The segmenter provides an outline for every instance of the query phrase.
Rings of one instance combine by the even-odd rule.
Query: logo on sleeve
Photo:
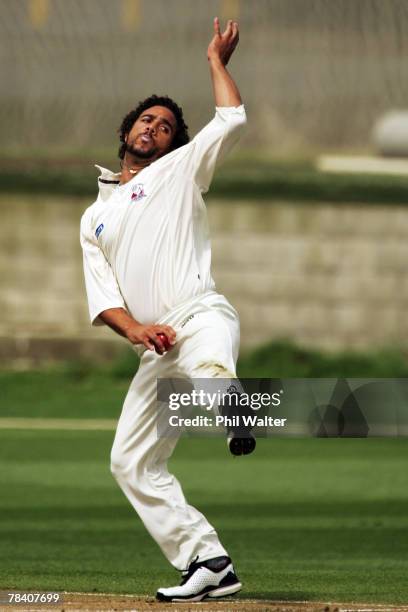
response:
[[[145,197],[146,197],[143,184],[139,183],[132,187],[132,191],[131,200],[132,202],[136,202],[140,200]]]
[[[104,224],[102,224],[104,223],[100,224],[97,228],[95,232],[96,237],[97,239],[104,228]]]

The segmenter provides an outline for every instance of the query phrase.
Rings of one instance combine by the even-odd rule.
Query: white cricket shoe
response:
[[[189,566],[179,586],[167,588],[161,588],[157,591],[156,598],[160,601],[172,601],[176,602],[189,601],[200,601],[207,597],[216,598],[231,595],[239,591],[242,587],[234,571],[232,563],[230,558],[226,556],[222,556],[201,562],[193,561]]]

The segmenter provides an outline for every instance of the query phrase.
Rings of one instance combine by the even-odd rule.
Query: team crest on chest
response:
[[[140,200],[145,197],[146,197],[143,184],[139,183],[132,187],[131,202],[136,202]]]

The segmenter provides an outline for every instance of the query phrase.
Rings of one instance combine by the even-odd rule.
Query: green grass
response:
[[[138,368],[138,359],[134,351],[128,349],[112,363],[98,366],[86,361],[72,362],[46,369],[21,372],[9,371],[0,371],[1,398],[0,403],[0,416],[7,417],[92,418],[117,418],[131,380]],[[238,363],[238,375],[244,378],[320,378],[347,377],[376,378],[408,378],[408,361],[405,353],[395,349],[385,349],[375,352],[341,352],[331,354],[299,347],[289,342],[282,341],[269,343],[241,356]]]
[[[0,386],[2,390],[2,397],[0,403],[0,416],[5,417],[74,418],[118,418],[131,379],[117,379],[110,375],[106,376],[99,372],[93,370],[77,379],[72,377],[63,370],[42,370],[22,372],[0,372]]]
[[[408,204],[408,177],[362,174],[344,174],[322,173],[315,169],[312,161],[279,161],[260,154],[249,153],[234,158],[224,165],[217,173],[210,192],[210,198],[245,199],[271,201],[275,200],[306,201],[321,201],[342,203],[346,202]],[[0,157],[0,193],[57,194],[85,196],[95,195],[97,172],[93,165],[94,161],[83,159],[72,159],[64,163],[60,160],[46,160],[39,157],[27,160],[16,158],[5,159]],[[109,160],[101,163],[113,169],[117,168],[117,160]]]
[[[399,439],[331,440],[319,439],[260,439],[256,454],[241,460],[228,456],[223,440],[186,438],[181,440],[170,466],[181,481],[188,500],[206,514],[232,556],[245,587],[240,596],[276,599],[405,603],[408,597],[408,521],[407,442]],[[0,507],[1,553],[0,560],[1,588],[83,591],[153,594],[158,586],[173,584],[179,577],[164,558],[110,475],[108,461],[113,434],[104,432],[34,431],[0,431],[1,490]]]
[[[282,161],[251,156],[252,157],[238,157],[224,165],[216,176],[211,191],[212,196],[230,199],[232,203],[237,199],[254,199],[270,201],[275,200],[330,202],[341,204],[349,202],[379,204],[385,203],[398,204],[408,204],[408,177],[350,173],[341,174],[319,172],[311,161]]]
[[[386,347],[382,349],[373,351],[349,351],[345,350],[331,353],[315,349],[310,349],[298,346],[289,341],[275,341],[258,348],[241,356],[238,363],[238,375],[244,378],[317,378],[345,377],[384,378],[408,378],[408,361],[406,351],[396,348]]]

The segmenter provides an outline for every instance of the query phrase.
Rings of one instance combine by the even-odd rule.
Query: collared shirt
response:
[[[109,308],[122,307],[143,324],[155,323],[170,311],[188,300],[216,290],[211,274],[211,249],[206,210],[202,196],[209,188],[216,165],[236,142],[246,121],[245,110],[242,104],[238,107],[217,107],[214,119],[202,129],[191,142],[160,158],[142,170],[125,184],[119,185],[120,175],[100,167],[99,194],[95,203],[86,210],[81,219],[81,244],[83,251],[84,272],[91,322],[95,325],[103,324],[98,314]]]

